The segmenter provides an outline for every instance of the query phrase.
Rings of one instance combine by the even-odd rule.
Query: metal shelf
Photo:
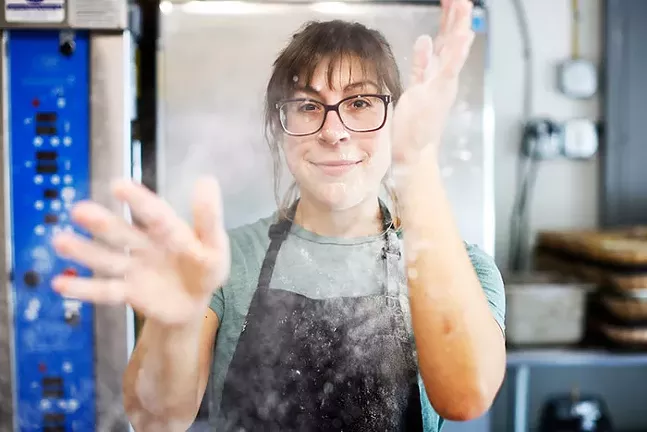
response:
[[[603,349],[508,349],[507,360],[508,367],[522,366],[541,367],[593,366],[607,367],[630,366],[647,366],[647,352],[643,353],[626,353],[607,351]]]

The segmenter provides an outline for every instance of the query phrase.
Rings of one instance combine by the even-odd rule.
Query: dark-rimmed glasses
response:
[[[280,122],[285,133],[292,136],[302,136],[314,134],[321,130],[330,111],[336,112],[344,126],[349,130],[355,132],[371,132],[381,129],[386,122],[388,105],[391,101],[391,95],[369,94],[362,94],[348,97],[341,100],[336,104],[330,105],[308,98],[301,98],[285,100],[276,104],[279,114]]]

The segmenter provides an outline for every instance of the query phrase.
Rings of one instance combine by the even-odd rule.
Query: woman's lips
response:
[[[312,164],[325,174],[331,176],[340,176],[345,174],[355,169],[362,161],[326,161],[324,162],[312,162]]]

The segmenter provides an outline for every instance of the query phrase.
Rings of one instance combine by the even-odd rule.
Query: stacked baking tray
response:
[[[603,337],[605,341],[618,347],[647,350],[647,227],[640,226],[606,231],[596,231],[540,232],[537,239],[535,254],[535,265],[536,269],[554,271],[596,284],[598,288],[590,302],[587,313],[589,330]]]

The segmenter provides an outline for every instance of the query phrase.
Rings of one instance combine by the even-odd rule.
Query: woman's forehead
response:
[[[338,59],[326,59],[318,63],[312,72],[310,76],[303,72],[296,80],[297,88],[304,89],[309,89],[319,91],[328,90],[335,91],[362,90],[370,88],[378,90],[380,81],[377,75],[374,65],[357,58],[342,57]]]

